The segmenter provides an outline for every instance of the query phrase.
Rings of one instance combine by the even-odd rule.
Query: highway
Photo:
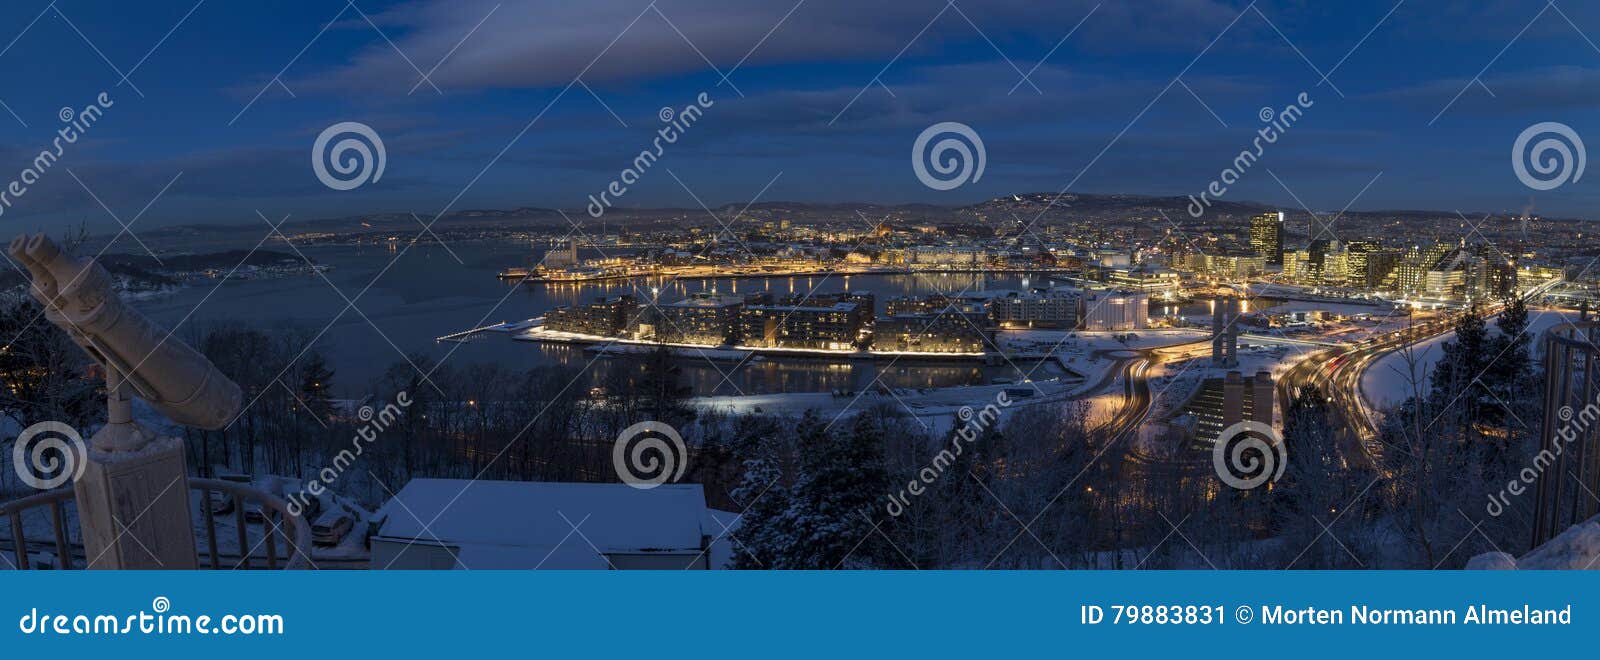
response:
[[[1361,380],[1367,369],[1388,354],[1453,331],[1454,318],[1442,318],[1387,333],[1373,335],[1353,345],[1314,352],[1291,368],[1278,382],[1279,411],[1281,415],[1287,412],[1294,396],[1303,386],[1312,385],[1328,396],[1335,426],[1343,431],[1340,440],[1347,463],[1373,468],[1381,457],[1383,448],[1378,440],[1377,424],[1361,395]],[[1497,304],[1484,309],[1485,319],[1491,319],[1499,314],[1503,305]]]
[[[1130,436],[1136,431],[1149,411],[1153,401],[1147,375],[1149,368],[1159,361],[1151,352],[1141,351],[1143,357],[1129,360],[1120,365],[1121,373],[1123,404],[1108,425],[1113,434],[1113,439],[1119,439],[1126,435]]]
[[[1168,357],[1162,352],[1200,345],[1208,345],[1210,339],[1198,341],[1181,343],[1136,350],[1140,357],[1128,359],[1118,364],[1113,370],[1122,384],[1123,404],[1107,425],[1114,440],[1132,436],[1147,417],[1155,401],[1149,382],[1149,373],[1152,368],[1166,361]],[[1093,396],[1105,388],[1098,388],[1085,396]]]

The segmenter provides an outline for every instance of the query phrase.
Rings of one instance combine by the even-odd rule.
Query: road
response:
[[[1384,356],[1408,346],[1418,344],[1452,331],[1455,319],[1436,320],[1387,333],[1373,335],[1353,345],[1317,351],[1292,367],[1278,382],[1280,414],[1287,412],[1294,396],[1303,387],[1312,385],[1328,396],[1335,427],[1345,432],[1340,435],[1342,453],[1348,463],[1373,468],[1381,457],[1383,448],[1378,440],[1377,424],[1361,395],[1361,379],[1366,370]],[[1485,309],[1485,319],[1493,318],[1500,312],[1500,304]]]
[[[1136,350],[1140,357],[1131,358],[1119,363],[1113,370],[1122,384],[1123,403],[1107,426],[1112,431],[1114,440],[1132,436],[1147,417],[1155,401],[1149,382],[1150,369],[1166,361],[1167,357],[1162,352],[1194,346],[1209,344],[1209,340],[1202,340]]]

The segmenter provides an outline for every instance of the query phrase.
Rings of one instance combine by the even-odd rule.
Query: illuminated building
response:
[[[984,327],[987,319],[981,306],[970,304],[951,306],[935,312],[918,314],[898,314],[878,318],[874,324],[873,347],[878,350],[948,353],[981,353],[993,342],[992,333]]]
[[[1079,299],[1079,315],[1081,328],[1088,331],[1119,331],[1148,328],[1148,295],[1141,292],[1127,291],[1088,291]]]
[[[629,322],[636,314],[638,307],[637,301],[631,294],[598,298],[591,304],[558,307],[546,313],[544,327],[551,330],[609,337],[622,335]]]
[[[1109,271],[1105,281],[1118,289],[1131,289],[1143,291],[1154,296],[1169,296],[1179,291],[1182,280],[1179,274],[1170,270],[1141,267],[1133,269],[1116,268]]]
[[[1077,297],[1060,295],[1043,296],[1011,292],[1006,295],[993,298],[989,300],[989,314],[994,323],[1001,328],[1070,328],[1076,326],[1077,314]]]
[[[839,302],[829,305],[822,304],[802,306],[778,305],[752,305],[744,307],[740,315],[742,345],[761,347],[849,350],[854,347],[861,334],[863,319],[859,304],[852,302]]]
[[[1280,265],[1284,260],[1284,236],[1285,214],[1281,212],[1271,212],[1255,216],[1251,219],[1250,230],[1250,247],[1256,254],[1265,258],[1267,264]]]
[[[657,336],[669,342],[714,345],[732,344],[737,338],[740,324],[740,312],[745,303],[744,298],[738,296],[701,293],[676,302],[658,306],[659,321],[655,325]]]

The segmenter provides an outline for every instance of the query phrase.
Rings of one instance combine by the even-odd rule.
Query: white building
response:
[[[1121,331],[1148,328],[1148,318],[1149,296],[1143,292],[1127,291],[1087,291],[1079,302],[1079,316],[1082,329],[1089,331]]]
[[[564,483],[414,479],[380,509],[381,528],[371,539],[371,569],[695,569],[724,568],[732,559],[731,541],[724,525],[734,525],[737,515],[708,509],[700,484],[668,484],[644,491],[625,484]]]

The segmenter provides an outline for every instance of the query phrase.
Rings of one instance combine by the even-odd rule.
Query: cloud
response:
[[[907,56],[934,52],[953,44],[983,44],[996,37],[1014,52],[1020,44],[1040,56],[1099,5],[1073,39],[1076,44],[1105,48],[1186,48],[1205,43],[1239,12],[1215,0],[1164,0],[1153,2],[1103,4],[1088,0],[1003,0],[946,5],[936,0],[906,1],[810,0],[797,5],[779,1],[754,3],[725,0],[658,0],[653,6],[639,0],[592,0],[572,3],[498,2],[491,0],[424,0],[383,12],[373,18],[395,45],[379,38],[341,65],[292,84],[295,89],[390,93],[410,89],[422,79],[411,64],[425,72],[442,62],[429,78],[445,90],[564,86],[580,74],[591,85],[708,71],[707,59],[720,70],[792,62],[888,62],[905,47]]]
[[[1450,103],[1446,115],[1517,116],[1536,111],[1547,113],[1571,110],[1590,110],[1600,106],[1600,69],[1563,65],[1502,74],[1490,73],[1483,75],[1481,87],[1471,79],[1454,79],[1438,80],[1377,94],[1373,98],[1391,101],[1419,111],[1436,113]]]

